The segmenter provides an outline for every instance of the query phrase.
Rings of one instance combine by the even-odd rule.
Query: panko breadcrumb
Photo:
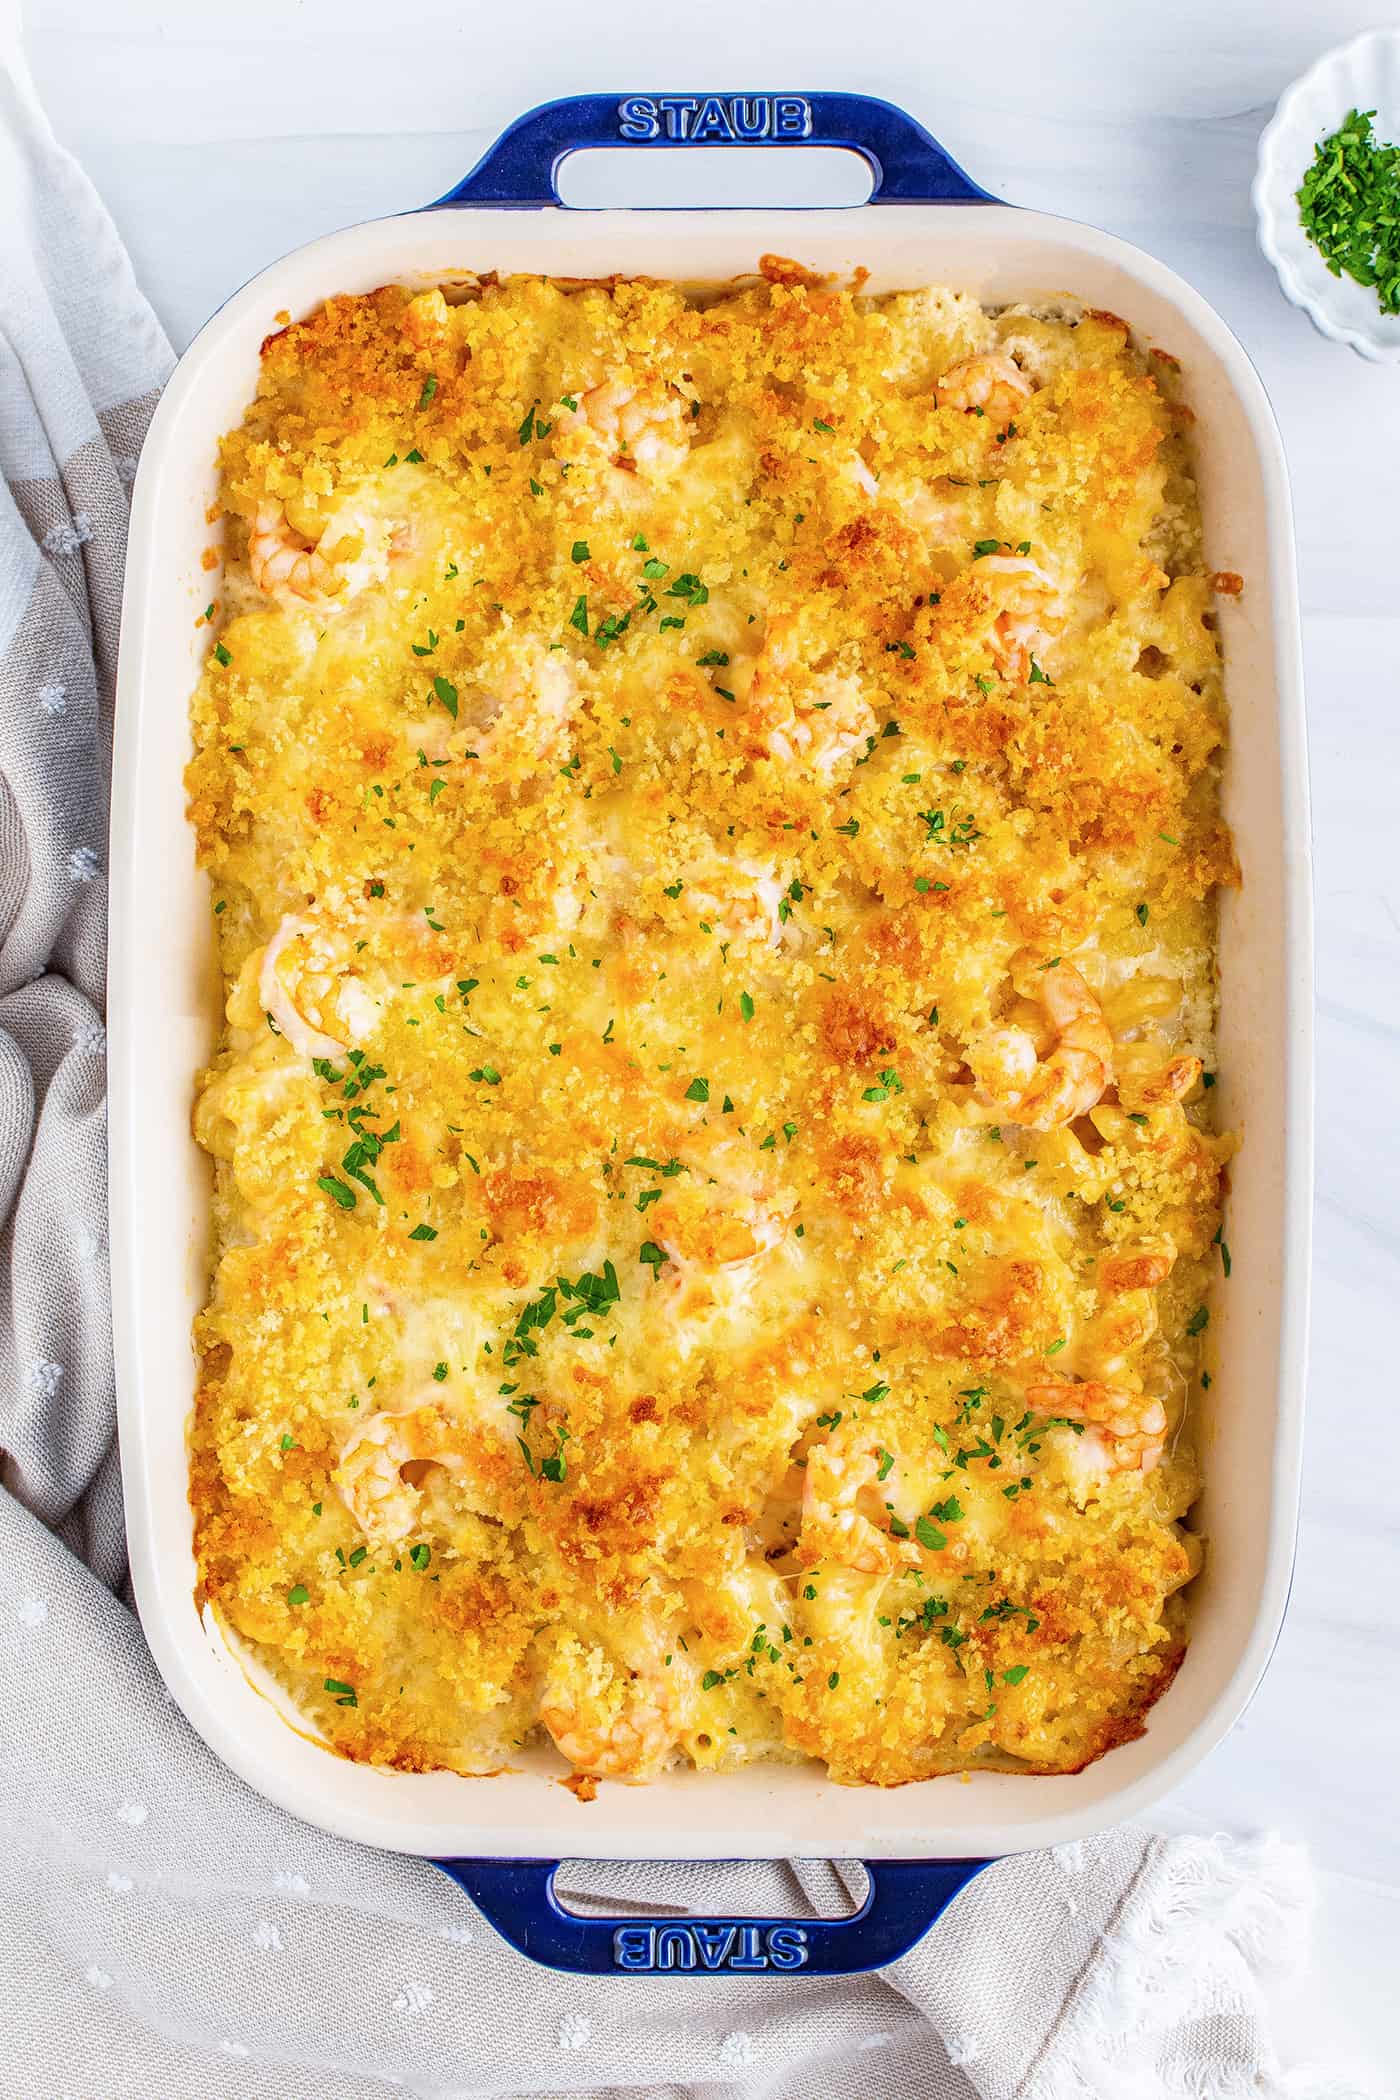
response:
[[[1218,799],[1225,722],[1215,616],[1171,360],[1144,357],[1112,314],[985,309],[946,289],[867,297],[773,262],[753,282],[700,295],[648,280],[569,285],[527,277],[337,298],[265,343],[258,397],[222,447],[225,566],[187,783],[229,996],[222,1047],[199,1082],[196,1133],[215,1160],[216,1263],[201,1319],[191,1482],[201,1591],[344,1755],[404,1769],[488,1772],[551,1740],[577,1775],[643,1780],[670,1765],[811,1757],[842,1781],[890,1784],[981,1765],[1069,1773],[1135,1734],[1181,1660],[1198,1475],[1193,1421],[1228,1140],[1210,1128],[1216,888],[1238,878]]]

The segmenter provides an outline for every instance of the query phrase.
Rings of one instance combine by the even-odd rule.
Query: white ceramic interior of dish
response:
[[[112,934],[109,995],[113,1290],[122,1451],[134,1585],[147,1637],[168,1685],[195,1727],[233,1770],[289,1811],[348,1837],[425,1856],[543,1854],[598,1857],[987,1856],[1081,1836],[1141,1811],[1188,1770],[1236,1719],[1263,1671],[1282,1617],[1292,1560],[1301,1433],[1311,1191],[1311,971],[1306,776],[1292,529],[1280,438],[1260,382],[1225,324],[1176,276],[1138,251],[1088,228],[1007,207],[904,206],[810,212],[592,213],[450,209],[355,227],[303,249],[267,270],[218,313],[182,360],[154,419],[135,489],[121,656],[112,830]],[[328,295],[489,269],[587,276],[636,271],[704,284],[748,272],[772,249],[826,271],[871,270],[870,291],[950,282],[995,303],[1074,296],[1127,317],[1142,340],[1179,356],[1192,406],[1209,560],[1246,577],[1243,597],[1220,603],[1234,739],[1226,796],[1245,878],[1223,913],[1219,1112],[1245,1133],[1228,1210],[1234,1274],[1216,1293],[1210,1332],[1214,1382],[1205,1432],[1206,1490],[1194,1520],[1209,1540],[1205,1571],[1191,1592],[1193,1637],[1182,1672],[1149,1716],[1146,1735],[1072,1778],[976,1774],[886,1790],[839,1788],[814,1767],[758,1765],[727,1775],[678,1772],[642,1789],[605,1785],[588,1805],[558,1784],[561,1762],[542,1750],[492,1779],[390,1773],[336,1758],[289,1719],[196,1605],[185,1450],[194,1368],[189,1329],[207,1282],[209,1165],[190,1137],[191,1080],[215,1041],[220,1003],[209,896],[183,810],[189,697],[211,636],[195,620],[218,586],[205,567],[218,435],[239,421],[257,382],[259,344],[284,312],[301,316]]]
[[[1324,336],[1347,344],[1372,362],[1400,363],[1400,315],[1383,314],[1375,291],[1344,275],[1333,275],[1302,226],[1296,194],[1319,143],[1336,131],[1351,109],[1375,112],[1373,133],[1383,143],[1400,143],[1400,28],[1370,32],[1325,55],[1285,93],[1261,138],[1253,194],[1261,249],[1274,266],[1287,299],[1307,313]]]

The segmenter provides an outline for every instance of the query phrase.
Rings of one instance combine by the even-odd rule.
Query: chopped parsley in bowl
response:
[[[1378,141],[1372,128],[1376,111],[1361,112],[1353,108],[1335,131],[1317,145],[1313,159],[1296,194],[1302,226],[1334,276],[1347,275],[1361,285],[1375,289],[1382,313],[1400,314],[1400,145]]]

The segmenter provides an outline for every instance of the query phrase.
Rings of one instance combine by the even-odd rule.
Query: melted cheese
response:
[[[216,896],[229,1023],[195,1121],[217,1164],[218,1253],[204,1315],[191,1484],[203,1588],[348,1755],[412,1769],[488,1770],[546,1731],[581,1772],[624,1777],[766,1755],[819,1757],[839,1779],[887,1783],[985,1763],[1070,1771],[1134,1732],[1179,1659],[1196,1474],[1190,1406],[1227,1143],[1209,1130],[1215,888],[1236,876],[1217,801],[1224,714],[1209,581],[1169,381],[1110,315],[989,313],[950,291],[866,297],[775,279],[700,301],[657,283],[570,287],[534,280],[336,300],[265,345],[260,393],[222,449],[229,560],[218,641],[195,697],[190,809]],[[938,404],[937,381],[955,362],[1011,353],[1025,378],[1014,414]],[[1054,1040],[1045,973],[1085,986],[1088,1034]],[[1164,1425],[1145,1471],[1109,1406]]]

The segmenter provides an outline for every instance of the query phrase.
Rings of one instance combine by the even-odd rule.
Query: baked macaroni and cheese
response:
[[[1001,310],[943,289],[872,298],[769,258],[755,281],[701,295],[659,282],[492,281],[338,298],[265,344],[258,397],[222,449],[225,574],[195,708],[189,791],[228,986],[226,1034],[198,1089],[197,1134],[216,1162],[216,1251],[191,1442],[200,1592],[347,1757],[482,1774],[552,1740],[586,1795],[595,1781],[770,1757],[819,1759],[838,1780],[893,1783],[974,1766],[1067,1773],[1135,1734],[1181,1658],[1204,1332],[1229,1140],[1210,1129],[1216,889],[1236,874],[1217,799],[1224,723],[1213,593],[1169,359],[1143,356],[1111,314]]]

